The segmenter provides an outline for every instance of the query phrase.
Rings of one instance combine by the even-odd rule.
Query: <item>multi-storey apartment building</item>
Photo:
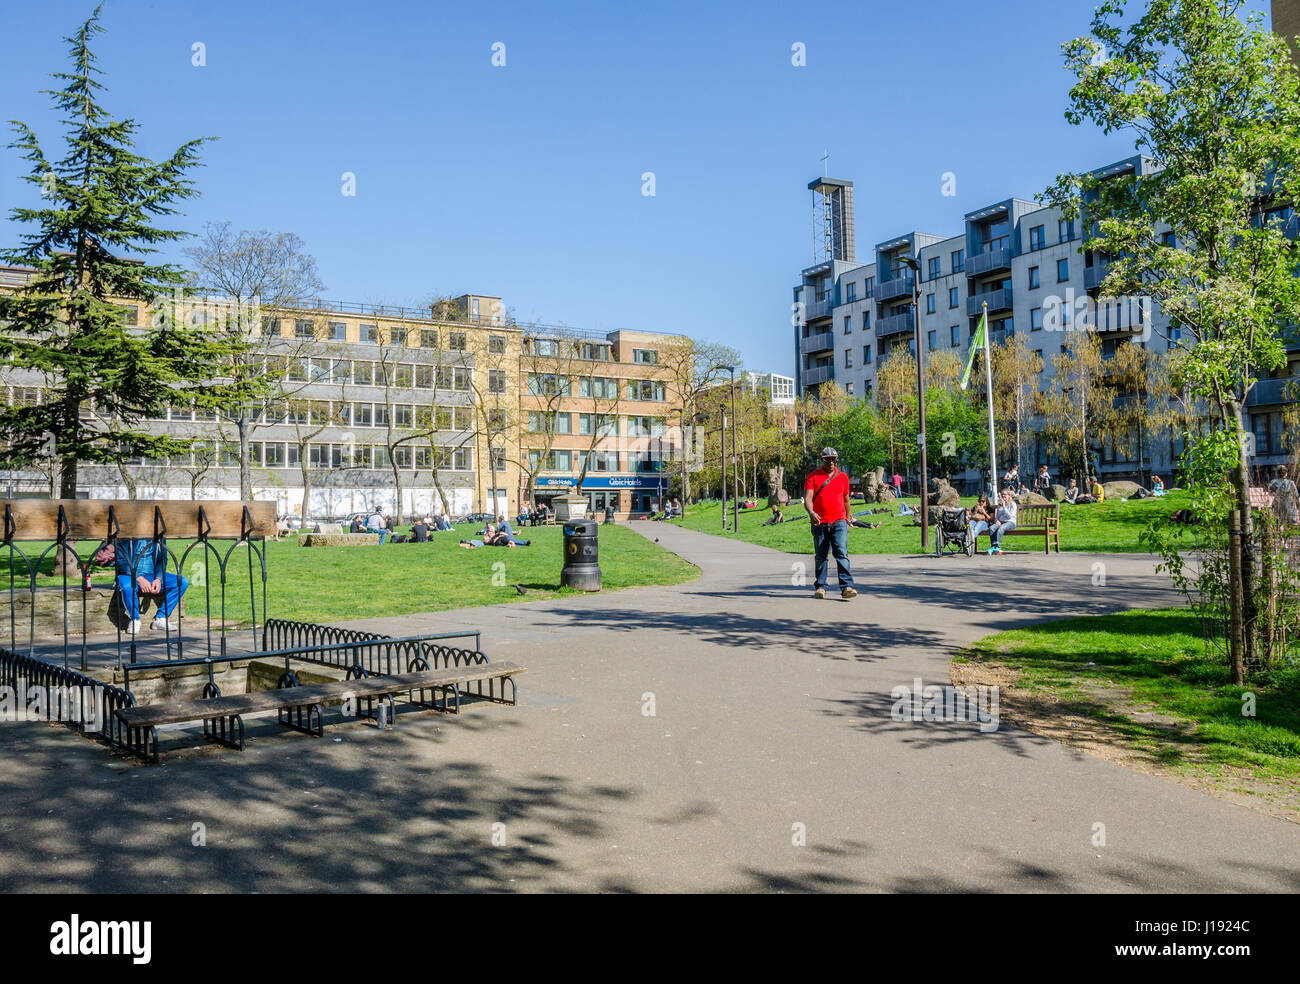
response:
[[[879,364],[898,345],[915,352],[916,303],[920,304],[920,340],[927,354],[951,349],[964,357],[986,304],[993,344],[1017,333],[1029,335],[1032,349],[1044,360],[1040,388],[1046,391],[1054,382],[1054,361],[1076,326],[1070,321],[1081,304],[1091,303],[1094,327],[1108,334],[1103,344],[1107,353],[1127,337],[1161,352],[1180,343],[1179,329],[1169,327],[1158,308],[1140,299],[1107,299],[1097,296],[1106,272],[1105,258],[1083,248],[1081,222],[1065,220],[1058,209],[1011,197],[965,213],[961,234],[946,236],[910,231],[876,244],[871,262],[859,263],[847,249],[804,270],[794,291],[796,354],[799,391],[806,394],[830,379],[853,396],[871,397]],[[1262,379],[1248,399],[1249,427],[1255,435],[1256,465],[1279,463],[1286,457],[1281,442],[1285,378]],[[1173,470],[1176,447],[1146,444],[1140,464],[1128,440],[1102,434],[1096,462],[1103,476]],[[1097,169],[1098,176],[1151,173],[1153,161],[1140,155]],[[822,178],[809,186],[819,193],[852,183]],[[1031,464],[1056,461],[1044,448],[1035,448]],[[1300,366],[1300,350],[1289,368],[1276,376],[1287,377]],[[917,259],[919,276],[900,260],[906,256]]]
[[[403,514],[449,511],[453,517],[477,511],[512,513],[525,501],[531,476],[539,501],[580,487],[600,509],[608,502],[624,517],[649,510],[664,494],[658,459],[671,403],[665,374],[656,363],[656,335],[619,331],[581,341],[572,355],[543,355],[560,340],[545,328],[508,323],[498,297],[468,294],[454,299],[453,310],[437,318],[424,309],[318,301],[259,313],[251,332],[260,369],[270,384],[268,398],[245,419],[254,498],[276,500],[283,514],[307,514],[319,518],[378,508],[394,513],[400,497]],[[164,461],[126,460],[111,466],[85,464],[79,469],[80,493],[91,497],[236,498],[239,490],[239,414],[221,415],[176,402],[144,428],[194,440],[194,450]],[[558,434],[548,459],[542,462],[528,425],[541,401],[532,391],[549,360],[551,377],[562,362],[575,392],[556,408]],[[163,315],[210,321],[228,314],[221,304],[181,298],[154,310],[124,303],[123,320],[145,331]],[[0,381],[9,402],[40,401],[44,388],[38,375],[10,371]],[[3,474],[7,494],[48,494],[52,480],[38,468]],[[588,447],[591,412],[615,416],[613,430],[622,440],[616,449]],[[0,267],[0,289],[25,283],[31,271]],[[590,450],[585,477],[579,454]],[[579,335],[565,329],[566,342]]]

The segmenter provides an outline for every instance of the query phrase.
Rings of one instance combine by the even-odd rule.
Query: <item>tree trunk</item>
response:
[[[396,493],[395,520],[395,526],[403,525],[403,490],[401,472],[397,458],[394,452],[396,448],[389,448],[390,465],[393,473]]]
[[[1236,522],[1239,561],[1241,638],[1241,665],[1233,665],[1234,683],[1245,683],[1245,675],[1259,668],[1257,598],[1254,559],[1251,550],[1253,542],[1254,526],[1249,494],[1250,482],[1248,450],[1245,431],[1241,428],[1241,404],[1235,400],[1230,406],[1237,441],[1238,459],[1233,470],[1232,479],[1234,487]]]
[[[252,501],[251,482],[251,471],[249,454],[250,420],[246,410],[241,409],[235,420],[239,443],[239,458],[240,496],[243,501]]]
[[[310,515],[310,496],[311,488],[310,465],[308,456],[309,448],[304,445],[300,445],[300,466],[302,477],[303,490],[302,507],[302,527],[305,531]]]

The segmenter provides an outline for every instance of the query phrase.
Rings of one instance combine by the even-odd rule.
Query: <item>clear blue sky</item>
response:
[[[821,174],[824,149],[833,175],[855,181],[859,260],[873,244],[912,229],[954,235],[965,212],[1012,195],[1031,198],[1060,170],[1094,167],[1132,154],[1131,140],[1064,123],[1068,79],[1058,45],[1087,31],[1094,0],[937,0],[931,3],[449,3],[336,0],[107,0],[98,50],[110,111],[142,123],[141,152],[160,158],[188,137],[216,136],[197,175],[202,193],[175,225],[194,232],[210,220],[300,234],[318,259],[327,298],[413,304],[435,292],[499,294],[518,317],[595,329],[670,330],[733,344],[752,368],[793,372],[789,289],[812,257],[811,179]],[[90,0],[10,4],[0,39],[0,118],[31,122],[49,148],[59,132],[42,88],[66,64],[61,40],[94,8]],[[9,208],[36,200],[15,150],[0,150],[0,243],[15,244]],[[940,175],[957,174],[957,197],[940,196]],[[356,173],[356,197],[340,194],[344,171]],[[793,43],[806,44],[807,66],[791,66]],[[656,174],[656,197],[641,195],[644,171]],[[193,42],[206,45],[206,67],[191,65]],[[491,65],[493,43],[505,43],[506,67]]]

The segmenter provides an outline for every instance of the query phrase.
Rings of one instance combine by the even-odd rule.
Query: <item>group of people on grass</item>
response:
[[[526,547],[531,545],[531,540],[517,538],[509,521],[503,513],[497,517],[496,524],[488,523],[479,533],[482,539],[463,539],[459,541],[459,546],[466,549],[474,549],[486,546],[495,546],[512,548],[517,547]]]

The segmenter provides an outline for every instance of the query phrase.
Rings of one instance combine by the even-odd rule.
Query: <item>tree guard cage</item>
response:
[[[258,649],[258,623],[265,620],[267,571],[264,539],[277,531],[274,502],[185,501],[33,500],[3,501],[3,545],[9,560],[9,605],[8,652],[36,657],[38,610],[41,597],[57,593],[61,616],[54,638],[61,643],[62,666],[68,670],[75,660],[83,673],[88,668],[88,638],[101,634],[91,630],[107,614],[116,629],[116,665],[137,662],[140,634],[130,631],[130,608],[140,617],[151,594],[140,591],[137,581],[148,556],[150,565],[163,564],[159,576],[162,597],[167,599],[170,576],[203,593],[205,605],[202,633],[187,642],[181,598],[175,604],[175,626],[167,617],[162,637],[167,659],[183,659],[200,637],[208,656],[227,654],[227,592],[235,588],[230,576],[232,558],[242,546],[247,559],[250,649]],[[102,557],[109,547],[113,552],[113,591],[108,613],[93,611],[91,581],[97,555]],[[53,561],[54,583],[41,583],[45,562]],[[25,631],[20,624],[19,603],[25,597],[28,611]],[[167,540],[191,541],[178,554]],[[88,550],[81,544],[96,543]]]
[[[277,667],[278,723],[319,737],[323,730],[322,708],[329,698],[310,691],[349,686],[348,681],[370,681],[351,715],[391,722],[396,691],[421,708],[457,713],[463,697],[513,705],[518,699],[512,674],[524,671],[510,662],[490,666],[476,630],[395,638],[354,629],[267,617],[266,536],[276,532],[275,503],[220,501],[3,500],[3,547],[9,558],[9,627],[0,636],[0,688],[9,688],[22,711],[28,711],[29,695],[40,692],[38,719],[64,721],[86,734],[98,734],[108,743],[156,762],[159,744],[158,724],[182,721],[170,696],[139,701],[160,673],[172,683],[199,673],[207,678],[201,691],[179,701],[199,700],[204,739],[244,748],[244,713],[269,701],[264,691],[250,691],[252,661]],[[145,605],[140,594],[130,603],[146,558],[148,588],[158,581],[163,630],[140,634]],[[300,663],[343,678],[338,684],[300,684]],[[200,593],[205,610],[198,632],[181,610],[181,600]],[[112,590],[93,582],[94,570],[112,564]],[[229,675],[239,663],[249,667],[243,682]],[[246,582],[239,558],[247,561]],[[235,692],[221,694],[228,681]],[[303,695],[296,702],[289,687]]]

